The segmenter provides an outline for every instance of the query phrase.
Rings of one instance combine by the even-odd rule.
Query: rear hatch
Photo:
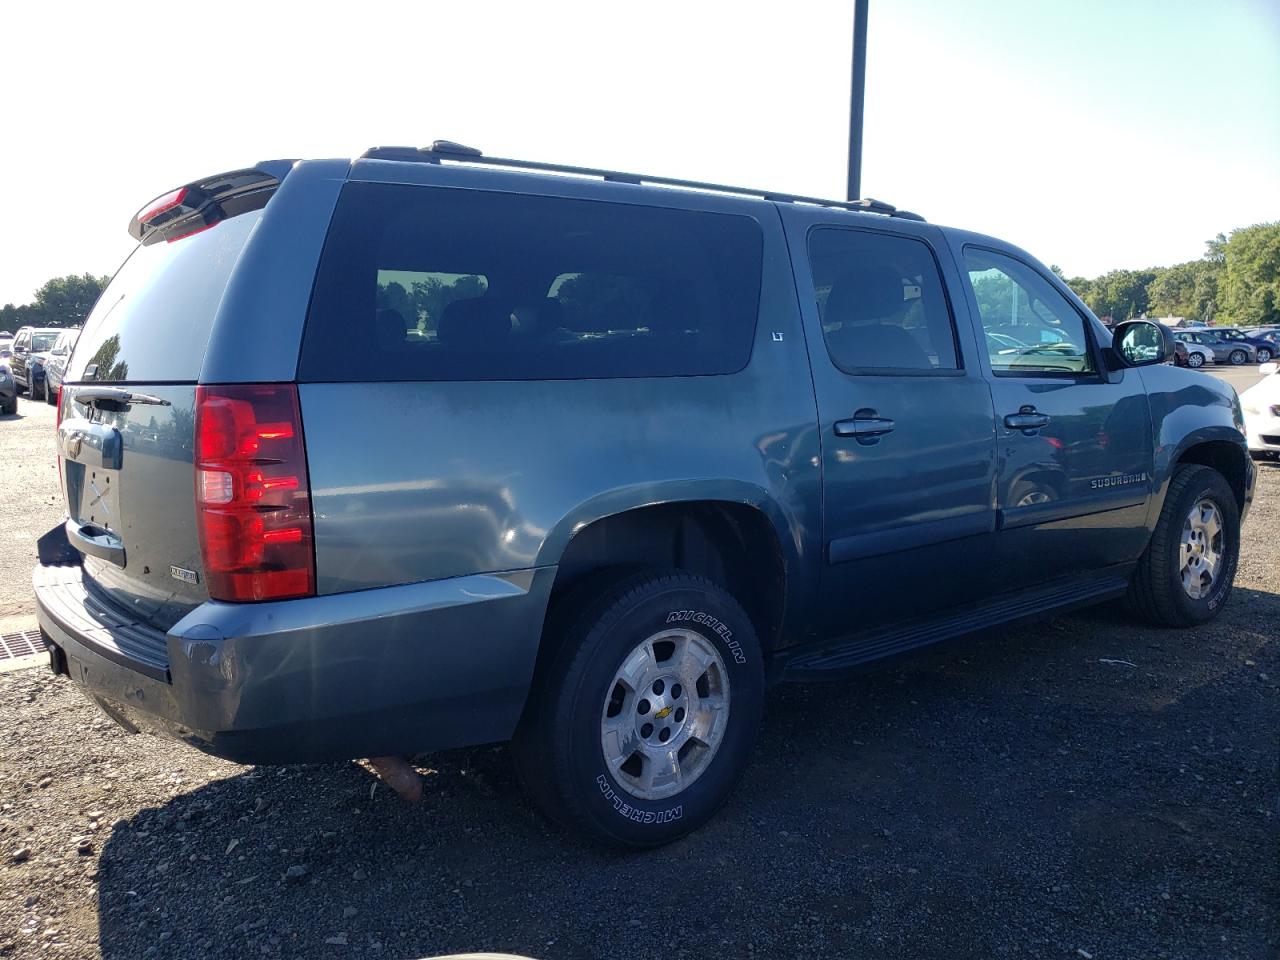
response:
[[[112,280],[88,317],[67,368],[59,403],[58,454],[68,515],[67,532],[71,543],[84,555],[85,587],[125,613],[130,620],[165,630],[209,597],[197,520],[194,466],[197,383],[217,311],[231,275],[278,181],[260,170],[245,170],[206,179],[159,198],[132,220],[129,231],[141,242]]]

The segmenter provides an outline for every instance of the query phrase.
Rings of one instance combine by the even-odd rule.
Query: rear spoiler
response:
[[[162,240],[173,241],[211,227],[223,220],[264,206],[296,161],[292,160],[263,161],[254,167],[222,173],[193,182],[161,195],[142,207],[130,221],[128,231],[134,239],[147,245]]]

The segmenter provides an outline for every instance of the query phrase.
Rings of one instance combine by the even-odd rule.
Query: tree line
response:
[[[1114,270],[1094,278],[1066,277],[1058,266],[1052,268],[1100,317],[1119,322],[1139,316],[1177,316],[1222,325],[1259,326],[1280,323],[1280,221],[1241,228],[1207,241],[1205,254],[1198,260],[1141,270]],[[9,303],[0,308],[0,330],[15,331],[21,326],[68,327],[82,324],[110,278],[88,274],[52,278],[37,290],[31,303],[20,305]],[[398,282],[379,287],[378,306],[400,309],[407,320],[423,312],[436,317],[447,302],[462,296],[475,296],[484,293],[483,279],[472,277],[456,278],[451,285],[433,277],[407,291]]]
[[[1177,316],[1219,325],[1254,326],[1280,324],[1280,220],[1238,229],[1207,242],[1205,254],[1198,260],[1142,270],[1114,270],[1095,278],[1065,277],[1059,267],[1052,267],[1099,317],[1117,322],[1141,316]]]
[[[32,302],[21,305],[9,303],[0,308],[0,329],[13,333],[22,326],[54,327],[68,327],[81,326],[110,278],[86,273],[50,279],[38,289]]]

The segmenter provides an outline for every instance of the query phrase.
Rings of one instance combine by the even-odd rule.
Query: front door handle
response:
[[[1003,420],[1006,427],[1012,430],[1031,431],[1047,426],[1051,419],[1048,415],[1037,412],[1033,405],[1025,405],[1020,408],[1019,413],[1006,415]]]
[[[835,435],[842,437],[853,437],[863,442],[876,442],[877,438],[893,431],[896,423],[891,419],[880,417],[875,410],[865,409],[856,412],[853,418],[834,422]]]

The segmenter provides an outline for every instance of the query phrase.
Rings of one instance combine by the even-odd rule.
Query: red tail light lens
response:
[[[137,213],[135,219],[144,224],[160,216],[181,206],[185,200],[188,190],[184,187],[172,191],[157,198]]]
[[[206,578],[211,598],[229,601],[255,601],[314,595],[315,583],[312,516],[298,393],[294,385],[232,385],[197,387],[195,430],[195,474],[197,511]]]

